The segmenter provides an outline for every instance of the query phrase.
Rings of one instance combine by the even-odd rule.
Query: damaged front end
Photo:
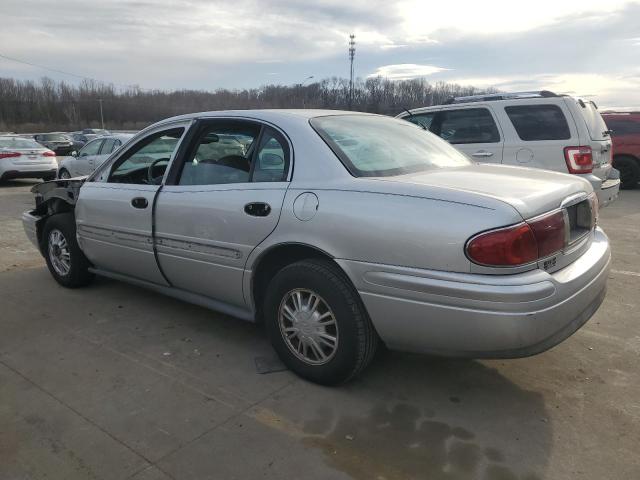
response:
[[[39,184],[35,186],[31,189],[35,196],[35,209],[23,213],[22,217],[23,225],[26,234],[29,239],[42,254],[42,228],[46,219],[52,215],[60,213],[73,213],[81,187],[87,177],[80,177],[71,179],[60,179]]]

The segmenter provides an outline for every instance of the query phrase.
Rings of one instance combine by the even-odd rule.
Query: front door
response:
[[[184,122],[153,131],[138,141],[102,169],[89,181],[82,186],[75,210],[78,237],[82,250],[94,266],[102,270],[162,285],[167,284],[158,267],[154,253],[152,232],[153,206],[164,172],[174,155],[187,127]]]
[[[273,128],[249,121],[217,119],[199,121],[193,143],[185,153],[182,165],[173,165],[169,180],[159,194],[156,206],[156,245],[159,263],[168,280],[175,287],[241,307],[245,306],[242,288],[242,278],[247,259],[252,250],[274,230],[278,222],[288,183],[288,174],[291,161],[289,144],[283,136]]]
[[[437,114],[430,126],[431,131],[446,140],[473,160],[479,162],[502,163],[504,140],[501,135],[492,111],[486,107],[472,107],[466,108],[444,109]]]

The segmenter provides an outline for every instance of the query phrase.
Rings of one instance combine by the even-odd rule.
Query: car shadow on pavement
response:
[[[544,478],[552,441],[552,429],[542,394],[520,387],[492,368],[479,361],[446,359],[384,351],[360,379],[335,391],[310,387],[317,395],[304,395],[305,408],[316,408],[315,413],[304,422],[305,444],[323,450],[328,464],[356,479],[383,478],[387,479],[404,478],[449,479],[532,480]],[[271,407],[281,414],[296,408],[284,401]],[[328,401],[338,393],[339,400]]]

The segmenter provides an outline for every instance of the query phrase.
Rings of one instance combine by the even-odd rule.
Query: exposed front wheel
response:
[[[90,264],[77,244],[74,216],[69,213],[55,214],[47,219],[43,231],[43,251],[49,271],[57,282],[65,287],[74,288],[86,285],[95,277],[89,270]]]
[[[343,383],[357,375],[366,367],[373,357],[379,341],[376,333],[357,293],[342,271],[330,261],[311,259],[294,263],[285,267],[276,274],[269,285],[265,298],[264,310],[267,329],[274,348],[284,363],[297,374],[316,383],[329,385]]]

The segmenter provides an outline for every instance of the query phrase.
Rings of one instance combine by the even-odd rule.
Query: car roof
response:
[[[361,112],[324,109],[249,109],[245,110],[231,110],[213,111],[197,112],[169,118],[157,123],[160,124],[175,121],[202,118],[229,117],[241,117],[267,121],[275,121],[285,118],[293,119],[297,118],[303,121],[307,121],[312,118],[324,116],[341,115],[366,115],[375,116],[375,114]]]

